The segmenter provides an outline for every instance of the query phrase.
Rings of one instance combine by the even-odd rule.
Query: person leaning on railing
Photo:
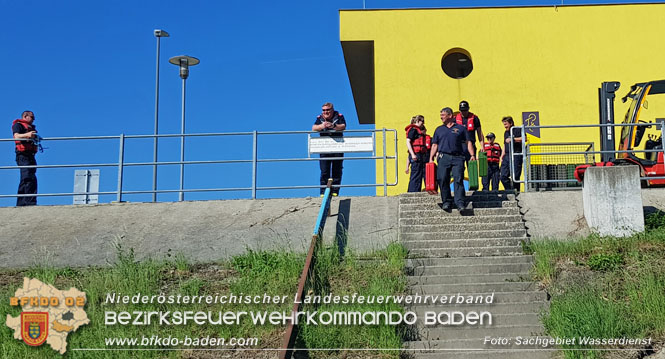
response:
[[[336,111],[332,103],[327,102],[322,105],[322,114],[318,115],[312,128],[312,131],[321,132],[320,136],[343,137],[342,131],[346,129],[346,123],[343,115]],[[333,196],[337,196],[339,193],[343,169],[343,160],[327,160],[323,158],[336,157],[343,157],[344,153],[321,153],[320,168],[321,172],[320,179],[320,186],[321,184],[320,195],[324,194],[328,178],[333,178],[333,186],[331,191]]]
[[[13,138],[16,139],[15,144],[16,162],[18,166],[36,166],[35,155],[39,147],[31,140],[37,137],[37,131],[33,123],[35,119],[33,111],[24,111],[21,118],[13,121],[12,126]],[[17,194],[37,194],[37,188],[36,168],[20,168],[20,182],[18,188]],[[37,205],[37,200],[36,196],[28,196],[26,197],[17,197],[17,206],[22,206]]]

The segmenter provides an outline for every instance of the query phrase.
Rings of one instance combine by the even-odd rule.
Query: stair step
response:
[[[400,208],[399,214],[400,218],[429,218],[452,217],[467,217],[476,216],[499,215],[520,215],[519,207],[491,208],[485,208],[469,209],[460,214],[460,212],[456,210],[449,212],[443,210],[440,208],[436,207],[431,209],[425,209],[403,210]]]
[[[475,275],[505,273],[528,273],[533,267],[533,263],[506,263],[504,264],[462,265],[438,265],[422,266],[406,267],[407,273],[412,276],[445,275]],[[492,258],[490,257],[477,257],[480,258]],[[440,258],[431,258],[435,260]],[[518,258],[521,256],[516,256],[514,257]]]
[[[476,328],[490,328],[501,325],[501,326],[510,325],[516,326],[535,325],[541,325],[541,313],[521,313],[499,314],[495,314],[491,313],[491,324],[489,323],[490,318],[486,316],[480,316],[479,318],[477,323],[472,325],[468,324],[458,325],[448,325],[438,324],[423,326],[423,330],[431,330],[437,328],[442,328],[446,330],[466,330]],[[419,318],[419,323],[424,324],[424,318]],[[451,310],[441,309],[438,312],[445,312]],[[483,325],[480,324],[480,317],[483,319]],[[461,312],[471,312],[462,309]],[[444,321],[446,316],[441,316]],[[433,331],[433,333],[438,333],[438,331]]]
[[[493,202],[512,201],[516,200],[515,194],[497,194],[491,195],[477,194],[467,195],[466,198],[468,201],[485,202]],[[429,196],[400,196],[399,200],[399,204],[413,204],[426,203],[441,202],[441,198],[440,195],[431,195]]]
[[[481,224],[485,224],[499,227],[504,224],[520,223],[523,225],[522,217],[518,214],[512,215],[494,215],[472,216],[464,216],[462,220],[457,220],[455,225],[461,225],[459,226],[470,225],[476,223]],[[399,225],[401,226],[416,225],[452,225],[450,222],[450,218],[444,217],[433,217],[425,218],[415,217],[413,218],[400,218]]]
[[[476,293],[491,292],[497,293],[502,292],[535,291],[539,289],[539,284],[536,282],[505,282],[503,283],[475,283],[453,284],[420,284],[411,286],[410,288],[413,293],[417,293],[421,295],[437,293],[459,293],[466,296],[473,295]]]
[[[494,223],[490,222],[476,222],[470,223],[466,222],[458,223],[452,223],[448,222],[440,223],[430,223],[408,224],[410,225],[400,223],[399,229],[403,232],[411,231],[414,232],[426,231],[424,232],[437,231],[447,232],[456,230],[459,231],[483,231],[506,230],[510,230],[525,229],[524,222],[507,222]]]
[[[521,256],[507,256],[503,257],[499,256],[489,257],[455,258],[422,258],[406,259],[406,267],[427,266],[442,266],[449,265],[453,266],[468,265],[489,265],[515,263],[533,263],[533,256],[529,255],[525,255]]]
[[[400,237],[402,241],[411,240],[437,240],[460,239],[472,239],[495,238],[518,237],[526,237],[527,234],[526,229],[502,229],[483,231],[470,230],[460,231],[437,231],[435,226],[419,226],[417,227],[412,226],[408,227],[400,227]],[[417,232],[412,230],[418,230]]]
[[[476,247],[516,246],[520,246],[522,242],[528,238],[522,237],[511,237],[509,238],[498,238],[476,239],[462,239],[440,240],[404,240],[403,243],[407,249],[425,249],[429,248],[434,249],[453,248]]]
[[[430,293],[426,295],[420,294],[412,294],[411,297],[413,297],[412,303],[406,303],[406,300],[401,301],[404,305],[417,306],[417,305],[428,306],[434,303],[440,303],[440,297],[445,296],[447,297],[461,295],[467,300],[469,296],[473,296],[474,303],[466,305],[476,305],[475,303],[484,303],[488,300],[487,298],[493,294],[492,292],[480,293],[476,293],[472,294],[455,292],[451,293],[446,293],[440,290],[436,293]],[[549,300],[546,292],[537,290],[532,291],[500,292],[495,292],[492,301],[492,305],[504,303],[526,303]],[[413,303],[413,301],[420,301],[417,303]],[[428,303],[423,303],[426,299]]]
[[[508,338],[508,343],[501,345],[493,345],[484,338],[457,339],[439,340],[415,341],[406,342],[405,346],[410,349],[439,349],[486,349],[484,350],[511,349],[519,350],[528,349],[536,349],[540,348],[542,351],[543,342],[547,342],[552,338],[548,336],[519,336],[514,338]],[[527,340],[532,340],[534,341],[524,342]],[[539,340],[542,342],[537,342]]]
[[[485,304],[477,305],[466,305],[462,304],[456,305],[421,306],[407,307],[407,310],[416,312],[419,318],[425,318],[425,312],[432,312],[436,313],[444,311],[478,311],[476,312],[489,311],[493,315],[535,313],[540,313],[550,307],[548,301],[538,301],[538,302],[516,303]],[[450,333],[449,338],[456,338],[463,333],[456,334]],[[523,332],[518,335],[528,335],[528,332]],[[476,337],[481,337],[479,336],[470,336],[467,338]],[[493,326],[485,329],[495,328]],[[468,335],[468,333],[464,333],[463,335]],[[429,338],[432,339],[431,335]]]
[[[473,275],[467,274],[447,275],[449,274],[439,275],[411,276],[407,277],[408,285],[427,284],[449,284],[472,283],[495,283],[518,282],[529,282],[533,280],[529,274],[524,272],[519,273],[497,273],[477,274]]]
[[[467,350],[460,351],[450,350],[443,350],[426,353],[416,351],[404,350],[408,358],[413,359],[471,359],[550,359],[558,358],[558,355],[556,351],[548,351],[541,349],[522,349],[520,350],[479,350],[475,351]]]
[[[409,251],[409,256],[414,257],[424,257],[428,256],[435,257],[468,257],[491,256],[495,255],[500,256],[514,255],[517,256],[523,255],[523,251],[521,246],[499,246],[495,247],[473,247],[455,248],[433,249],[414,249]]]
[[[484,327],[471,328],[465,327],[461,330],[451,329],[453,327],[442,327],[429,328],[421,326],[414,327],[410,327],[407,334],[408,338],[416,341],[427,340],[470,339],[475,338],[483,338],[486,336],[498,337],[496,336],[509,337],[520,336],[524,337],[544,334],[545,330],[543,326],[539,324],[537,325],[508,325],[502,326],[498,325],[494,325],[490,327]]]
[[[482,196],[512,195],[516,195],[516,192],[513,190],[502,190],[500,191],[466,191],[465,194],[467,196],[475,196],[473,195]],[[400,194],[400,198],[419,197],[440,197],[440,194],[432,195],[426,192],[408,192]]]
[[[517,202],[513,201],[506,201],[502,202],[496,201],[491,202],[485,201],[473,202],[467,200],[467,208],[517,208]],[[440,203],[430,202],[425,203],[409,204],[399,204],[399,209],[400,211],[427,210],[441,210]]]

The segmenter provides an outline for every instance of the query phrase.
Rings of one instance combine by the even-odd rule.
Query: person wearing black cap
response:
[[[483,143],[484,143],[480,120],[477,116],[469,111],[470,107],[468,101],[462,100],[459,105],[459,113],[455,116],[455,120],[457,124],[464,126],[470,134],[470,140],[472,144],[473,153],[468,153],[465,148],[465,159],[467,163],[470,159],[471,155],[475,156],[477,150],[475,142],[476,142],[476,135],[481,145],[481,149]]]
[[[441,110],[440,115],[443,125],[439,126],[435,131],[431,143],[432,144],[429,161],[433,163],[436,156],[438,164],[437,171],[437,178],[441,194],[442,204],[442,208],[447,211],[451,208],[450,178],[452,173],[454,187],[454,204],[460,212],[464,211],[466,205],[465,200],[465,190],[463,181],[464,177],[464,161],[465,159],[463,149],[467,148],[468,152],[473,150],[469,139],[470,135],[461,125],[456,124],[452,117],[452,108],[446,107]],[[476,159],[473,154],[470,159]]]
[[[500,167],[499,165],[502,152],[501,146],[494,142],[496,137],[494,133],[491,132],[486,135],[487,142],[484,143],[482,151],[486,153],[488,165],[487,172],[487,176],[482,177],[483,191],[489,191],[491,186],[491,190],[495,191],[499,191]]]

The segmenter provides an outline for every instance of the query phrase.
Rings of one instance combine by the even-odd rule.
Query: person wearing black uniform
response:
[[[36,129],[33,124],[35,117],[33,111],[23,111],[21,119],[14,120],[12,126],[13,138],[16,139],[15,144],[16,162],[18,166],[37,166],[35,155],[39,147],[31,140],[37,138]],[[36,168],[20,168],[20,182],[18,188],[17,194],[37,194],[37,188]],[[36,196],[28,196],[24,197],[17,197],[17,202],[16,206],[28,206],[37,204],[37,200]]]
[[[408,192],[420,192],[422,188],[422,183],[425,176],[425,165],[429,159],[429,155],[427,143],[428,136],[426,134],[426,130],[424,125],[425,121],[423,115],[416,115],[411,120],[411,124],[406,127],[407,135],[407,147],[409,155],[409,160],[411,173],[408,188]]]
[[[342,131],[346,129],[346,123],[343,115],[335,111],[332,103],[326,102],[322,107],[322,114],[318,115],[312,128],[312,131],[321,132],[319,136],[343,137]],[[323,154],[320,154],[320,168],[321,172],[320,179],[320,186],[321,184],[320,194],[323,195],[325,191],[325,187],[329,178],[333,178],[332,196],[338,196],[342,177],[343,164],[343,160],[327,160],[323,158],[338,157],[343,157],[344,153],[333,153]]]
[[[470,106],[468,101],[461,101],[459,105],[459,113],[455,117],[455,122],[464,127],[470,132],[470,139],[473,150],[472,152],[467,151],[466,146],[464,149],[464,154],[467,165],[473,152],[474,157],[477,150],[476,143],[476,135],[480,144],[480,148],[483,148],[484,140],[480,119],[473,113],[469,112]]]
[[[504,149],[502,154],[501,173],[501,182],[505,189],[515,189],[518,193],[520,190],[520,184],[515,182],[520,180],[521,176],[523,160],[522,153],[522,139],[520,129],[514,127],[514,122],[512,116],[505,116],[502,120],[503,125],[506,130],[504,134]],[[511,162],[514,158],[511,154],[511,148],[513,148],[515,153],[514,160],[514,168],[515,178],[511,180]],[[514,141],[511,144],[511,131],[513,136]]]
[[[493,191],[499,190],[500,172],[500,160],[502,152],[501,146],[494,142],[496,135],[491,132],[486,135],[487,142],[484,143],[483,150],[487,155],[487,160],[488,164],[487,169],[487,176],[482,177],[483,191],[489,191],[491,186]]]
[[[469,138],[469,133],[463,126],[456,123],[453,118],[453,112],[451,108],[447,107],[442,109],[440,114],[443,124],[436,129],[432,141],[432,147],[430,153],[430,162],[434,162],[436,156],[438,164],[437,171],[438,184],[441,190],[442,208],[449,211],[451,207],[450,178],[452,173],[454,185],[454,203],[456,207],[460,212],[464,210],[466,205],[465,200],[465,192],[463,180],[464,176],[464,166],[465,158],[463,150],[466,147],[470,154],[474,151]],[[475,160],[475,155],[471,154],[471,160]]]

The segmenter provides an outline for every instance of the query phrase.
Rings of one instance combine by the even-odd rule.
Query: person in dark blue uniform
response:
[[[326,102],[322,107],[322,114],[318,115],[312,128],[312,131],[320,132],[320,136],[343,137],[342,131],[346,129],[346,123],[343,115],[336,111],[332,103]],[[339,157],[343,157],[344,153],[331,153],[323,154],[320,154],[320,168],[321,172],[320,179],[320,186],[321,184],[320,194],[323,195],[325,191],[325,187],[329,178],[333,178],[332,196],[338,196],[342,177],[343,167],[343,160],[329,160],[323,158]]]
[[[33,111],[23,111],[21,119],[14,120],[12,126],[13,138],[16,139],[15,144],[16,162],[18,166],[37,166],[35,155],[39,147],[34,142],[28,140],[37,138],[36,129],[33,124],[35,117]],[[37,185],[36,168],[20,168],[20,182],[18,188],[17,194],[37,194]],[[17,197],[17,206],[28,206],[37,204],[37,200],[36,196],[25,196],[23,197]]]
[[[442,206],[443,210],[450,210],[451,206],[451,194],[449,188],[451,173],[453,178],[454,186],[454,203],[456,207],[460,212],[464,210],[466,205],[465,200],[465,192],[463,180],[464,176],[465,165],[464,147],[471,155],[470,160],[475,160],[469,133],[464,126],[456,124],[453,115],[452,108],[446,107],[441,110],[440,116],[443,124],[435,130],[432,140],[432,146],[430,154],[430,162],[434,162],[436,156],[438,164],[437,173],[438,184],[441,190]]]
[[[512,116],[506,116],[501,120],[506,130],[504,133],[504,143],[505,143],[502,156],[501,171],[501,182],[506,190],[515,189],[518,193],[520,190],[520,184],[515,182],[520,180],[522,169],[523,160],[522,153],[522,136],[519,128],[514,128],[514,122]],[[514,148],[514,168],[515,178],[511,180],[511,162],[513,162],[513,157],[511,154],[511,147]],[[514,141],[511,141],[511,131],[513,136]]]

